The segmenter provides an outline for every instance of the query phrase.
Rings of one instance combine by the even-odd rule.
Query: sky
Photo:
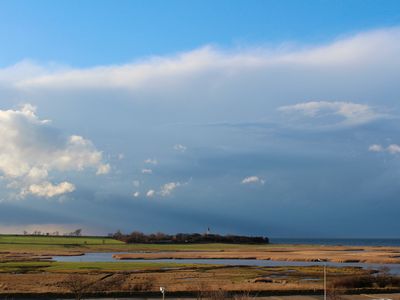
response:
[[[398,197],[400,190],[400,85],[400,5],[398,1],[310,1],[42,1],[1,0],[0,6],[0,233],[19,233],[23,231],[66,232],[81,228],[84,234],[105,234],[117,231],[167,232],[204,232],[209,228],[215,233],[257,235],[273,237],[311,237],[383,238],[398,237],[400,203]]]

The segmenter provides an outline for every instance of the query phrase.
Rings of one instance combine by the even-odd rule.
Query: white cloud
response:
[[[185,152],[187,149],[187,147],[181,144],[177,144],[173,146],[174,150],[181,152]]]
[[[39,184],[33,184],[28,187],[27,190],[23,191],[23,194],[31,194],[36,196],[49,198],[52,197],[75,191],[75,186],[72,184],[68,182],[63,182],[57,185],[55,185],[50,182],[43,182]]]
[[[147,159],[143,162],[146,164],[157,165],[158,163],[159,162],[155,159],[148,158],[150,159]]]
[[[110,172],[111,168],[110,164],[103,164],[99,165],[99,166],[97,170],[96,175],[101,175],[108,174]]]
[[[133,197],[137,198],[138,197],[140,196],[140,192],[137,192],[137,191],[133,193]]]
[[[386,150],[381,146],[383,145],[374,144],[372,145],[370,145],[368,150],[372,152],[382,152]]]
[[[155,196],[158,195],[162,197],[166,197],[171,195],[174,190],[179,187],[183,186],[187,184],[187,182],[183,183],[179,182],[170,182],[165,184],[160,187],[160,191],[158,191],[151,189],[146,193],[146,196],[150,198]],[[137,191],[135,194],[137,193],[139,197],[139,193]]]
[[[400,146],[396,144],[392,144],[387,147],[387,151],[392,154],[395,154],[400,153]]]
[[[313,118],[320,117],[325,117],[334,115],[339,116],[343,118],[345,123],[352,125],[353,124],[361,124],[366,123],[379,118],[383,116],[383,115],[376,112],[369,106],[365,104],[361,104],[349,102],[331,101],[312,101],[308,102],[300,103],[297,104],[279,107],[278,110],[283,112],[290,113],[300,113],[306,116],[313,117]]]
[[[262,179],[257,176],[250,176],[245,178],[240,182],[243,184],[259,184],[263,185],[265,184],[265,180]]]
[[[102,153],[95,148],[91,141],[77,135],[66,136],[61,132],[52,126],[50,121],[41,119],[37,116],[35,107],[26,104],[19,110],[0,110],[0,172],[5,180],[9,181],[9,187],[20,189],[22,195],[29,193],[46,197],[50,197],[73,191],[75,187],[67,182],[56,185],[48,181],[49,173],[53,171],[60,173],[67,171],[82,171],[87,168],[96,168],[98,174],[103,174],[109,171],[110,166],[102,162]]]
[[[155,196],[156,192],[154,190],[150,189],[151,190],[148,190],[147,194],[146,192],[146,197],[151,198]]]
[[[374,144],[370,146],[368,150],[372,152],[387,152],[394,155],[400,153],[400,145],[394,144],[392,144],[385,148],[381,145],[377,144]]]
[[[365,32],[337,40],[326,45],[289,47],[285,45],[280,45],[275,49],[259,47],[250,49],[225,52],[208,46],[196,50],[167,57],[154,57],[134,63],[119,65],[100,66],[80,69],[54,65],[48,66],[41,66],[28,61],[22,62],[10,67],[0,69],[0,81],[10,83],[14,87],[21,90],[44,89],[76,89],[107,88],[114,89],[135,90],[154,87],[155,83],[166,86],[172,83],[176,86],[185,86],[196,75],[208,75],[210,81],[214,80],[215,76],[229,78],[251,71],[268,70],[273,74],[277,66],[284,68],[291,66],[291,71],[298,69],[312,71],[318,68],[345,71],[362,69],[366,65],[375,65],[382,66],[382,62],[386,63],[395,63],[399,61],[398,54],[400,47],[399,39],[400,29],[396,27]]]
[[[176,188],[181,186],[182,184],[179,182],[169,182],[171,183],[167,183],[162,186],[160,191],[160,195],[164,197],[167,196],[169,196]]]
[[[30,180],[30,181],[37,182],[46,179],[48,176],[48,172],[46,169],[42,169],[35,167],[33,167],[29,172],[27,176]]]
[[[142,174],[152,174],[153,173],[152,169],[143,169],[141,170]]]

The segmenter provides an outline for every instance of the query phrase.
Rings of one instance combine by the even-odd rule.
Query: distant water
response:
[[[270,243],[275,244],[298,244],[321,245],[334,245],[355,246],[400,246],[400,239],[343,239],[331,238],[333,239],[303,238],[270,238]]]
[[[327,266],[338,267],[358,267],[366,269],[373,269],[378,270],[384,266],[388,267],[390,272],[397,275],[400,274],[400,264],[381,264],[359,263],[314,262],[290,261],[257,260],[255,259],[151,259],[147,260],[139,259],[131,259],[119,260],[114,258],[113,255],[118,253],[113,253],[107,252],[105,253],[89,253],[79,256],[55,256],[51,259],[55,261],[64,262],[115,262],[126,263],[130,262],[141,263],[169,263],[192,264],[205,264],[224,265],[247,266],[268,266],[272,267],[279,266],[285,266],[289,267],[292,266],[323,266],[325,263]]]

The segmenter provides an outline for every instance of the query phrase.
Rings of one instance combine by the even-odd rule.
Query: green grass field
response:
[[[20,235],[0,235],[0,244],[23,244],[56,245],[104,245],[125,244],[122,242],[111,238],[103,237],[77,237],[55,236],[32,236],[28,235],[26,236]]]
[[[0,273],[9,273],[11,272],[16,273],[39,272],[88,272],[93,271],[106,272],[121,271],[144,270],[155,270],[171,268],[194,268],[209,267],[213,265],[173,263],[133,262],[65,262],[37,261],[35,262],[6,262],[0,264]]]
[[[69,252],[118,252],[141,251],[200,251],[205,250],[216,251],[220,251],[236,249],[243,249],[260,250],[278,246],[270,245],[256,245],[234,244],[220,244],[216,243],[206,244],[129,244],[107,237],[75,237],[53,236],[39,236],[7,235],[0,235],[0,251],[21,252],[29,252],[38,254],[45,253],[50,255],[65,254]]]

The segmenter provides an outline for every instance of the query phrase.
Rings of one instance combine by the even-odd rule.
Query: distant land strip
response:
[[[112,237],[117,240],[122,241],[126,243],[143,243],[156,244],[158,243],[167,244],[210,243],[240,244],[269,244],[269,238],[260,236],[251,236],[229,235],[223,235],[207,233],[202,234],[198,233],[180,233],[173,235],[166,234],[162,233],[149,234],[147,235],[139,231],[135,231],[129,234],[123,234],[120,232],[115,233]]]

